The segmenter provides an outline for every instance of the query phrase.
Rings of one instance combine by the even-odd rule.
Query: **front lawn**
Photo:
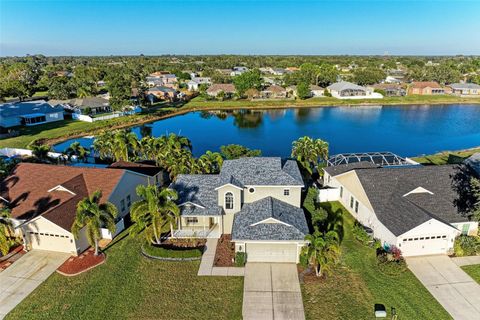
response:
[[[480,284],[480,264],[475,264],[477,265],[472,265],[462,266],[461,268],[471,277]]]
[[[106,250],[107,262],[87,272],[75,277],[65,277],[56,273],[51,276],[8,315],[5,319],[241,319],[242,309],[243,277],[197,277],[200,262],[166,262],[143,257],[140,250],[143,237],[132,238],[124,231]]]
[[[396,276],[390,276],[382,273],[376,263],[376,257],[374,249],[365,246],[353,238],[352,231],[354,219],[339,203],[332,203],[331,209],[326,206],[328,210],[343,209],[345,235],[342,244],[342,259],[335,272],[325,280],[306,278],[302,288],[305,311],[307,319],[373,319],[374,304],[379,303],[385,305],[390,317],[390,307],[396,308],[399,319],[452,319],[449,315],[412,273],[408,270]]]

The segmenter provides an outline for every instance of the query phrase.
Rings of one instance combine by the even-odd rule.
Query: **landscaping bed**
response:
[[[235,251],[235,247],[233,242],[231,242],[231,235],[227,235],[223,234],[218,240],[217,245],[214,262],[214,267],[231,267],[235,266],[234,263]]]
[[[78,256],[72,256],[57,269],[57,272],[63,275],[68,276],[74,276],[80,274],[93,268],[105,262],[106,259],[105,254],[101,253],[99,255],[95,256],[93,247]]]
[[[17,260],[24,254],[27,253],[24,251],[24,247],[23,245],[19,245],[11,250],[7,255],[3,256],[0,257],[0,272],[4,270],[14,263]]]
[[[163,260],[180,261],[187,260],[200,260],[207,240],[201,239],[186,240],[182,239],[169,239],[159,244],[144,244],[142,247],[142,253],[146,256],[150,258],[158,259]]]

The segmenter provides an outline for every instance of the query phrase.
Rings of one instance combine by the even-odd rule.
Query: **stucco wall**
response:
[[[277,199],[290,204],[297,207],[301,207],[301,187],[295,187],[273,186],[247,186],[244,190],[244,203],[250,203],[270,196]],[[289,188],[289,195],[287,196],[284,195],[284,190]],[[252,193],[250,193],[249,188],[253,188],[256,190]]]
[[[218,205],[223,207],[226,214],[239,212],[241,209],[241,204],[243,203],[242,194],[242,190],[236,187],[230,185],[226,185],[221,187],[218,189]],[[234,206],[233,209],[229,210],[225,209],[225,204],[224,206],[225,199],[225,195],[228,191],[229,192],[233,193],[234,202]]]
[[[463,229],[464,224],[469,226],[468,235],[474,236],[477,235],[478,231],[478,222],[470,221],[471,222],[453,223],[452,224],[453,226],[457,228],[461,233]]]
[[[139,199],[136,193],[136,187],[141,184],[146,185],[148,184],[148,177],[130,172],[126,171],[122,177],[114,190],[110,196],[109,201],[115,205],[118,210],[118,214],[117,219],[121,218],[128,214],[130,209],[127,200],[127,196],[130,195],[132,204]],[[121,200],[125,200],[125,210],[121,211]]]

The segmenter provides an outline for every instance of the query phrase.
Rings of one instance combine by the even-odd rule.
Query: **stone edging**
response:
[[[201,260],[202,256],[198,257],[186,258],[179,258],[163,257],[159,257],[150,255],[145,252],[143,247],[142,245],[141,250],[142,254],[146,257],[152,259],[154,259],[164,261],[175,261],[179,262],[184,261],[194,261]]]
[[[104,259],[99,263],[95,265],[91,266],[86,269],[79,272],[73,274],[69,274],[62,272],[57,269],[56,268],[56,272],[64,276],[71,277],[76,276],[83,273],[88,271],[100,265],[101,265],[106,262],[107,257],[106,256],[103,252],[102,254],[104,255]]]

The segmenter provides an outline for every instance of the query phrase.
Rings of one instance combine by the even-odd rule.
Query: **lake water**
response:
[[[447,150],[455,150],[480,146],[480,105],[447,105],[435,106],[411,105],[404,106],[330,107],[267,110],[263,111],[242,110],[223,112],[195,112],[131,128],[140,137],[146,134],[157,136],[169,133],[174,133],[188,137],[192,141],[194,154],[199,155],[208,150],[217,151],[222,144],[241,144],[250,148],[261,149],[265,156],[289,156],[292,141],[304,135],[329,141],[331,154],[350,152],[390,151],[403,156],[413,156]],[[55,150],[63,151],[74,141],[79,141],[86,147],[91,146],[92,138],[82,138],[69,140],[55,146]]]

